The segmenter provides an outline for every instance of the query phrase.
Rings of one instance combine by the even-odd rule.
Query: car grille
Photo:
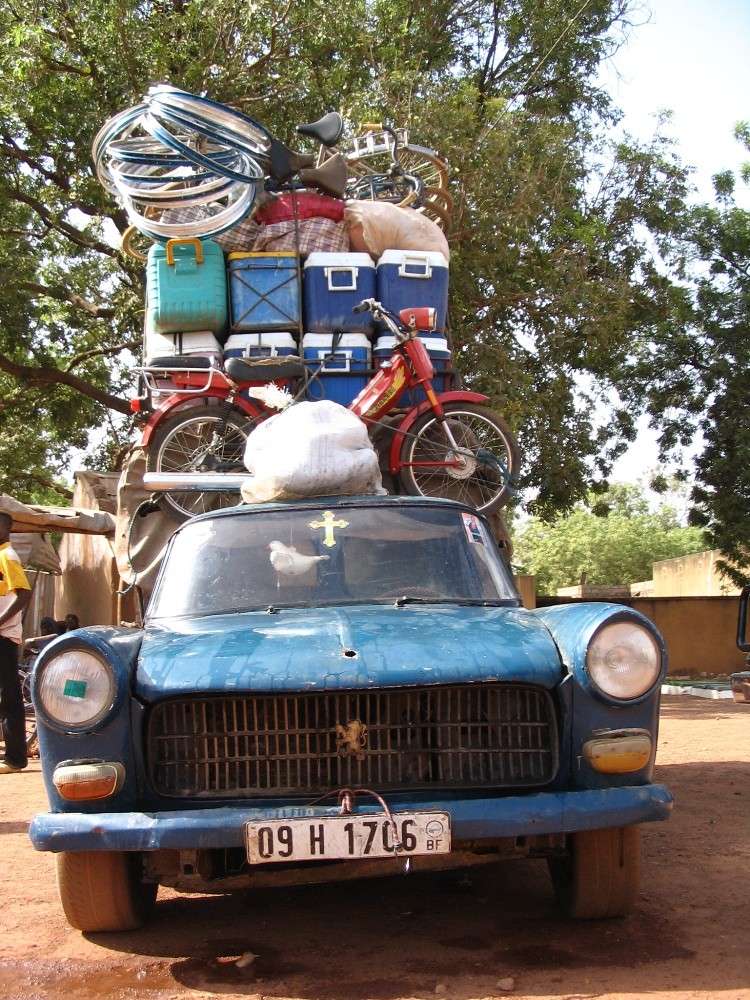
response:
[[[266,794],[315,793],[346,786],[367,786],[382,790],[452,787],[529,787],[547,784],[556,774],[558,759],[557,727],[552,700],[547,690],[503,683],[455,686],[295,694],[256,694],[171,700],[157,704],[150,713],[147,734],[147,756],[151,783],[160,794],[177,797],[239,797]]]

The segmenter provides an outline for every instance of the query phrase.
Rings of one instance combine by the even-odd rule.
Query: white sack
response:
[[[355,200],[346,202],[344,220],[349,232],[350,250],[360,252],[367,252],[377,260],[386,249],[434,251],[442,253],[448,261],[450,256],[447,239],[438,225],[432,220],[408,207],[404,208],[385,202]]]
[[[243,499],[248,503],[321,496],[384,493],[377,455],[369,439],[366,426],[360,419],[344,407],[330,400],[297,403],[264,422],[248,437],[244,458],[245,464],[252,477],[244,483],[241,491]]]

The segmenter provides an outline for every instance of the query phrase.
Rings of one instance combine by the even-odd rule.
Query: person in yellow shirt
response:
[[[22,639],[22,614],[31,597],[30,585],[20,561],[10,544],[11,516],[0,510],[0,722],[2,726],[5,744],[5,756],[0,761],[0,773],[9,773],[23,770],[27,764],[24,704],[18,670],[18,652]]]

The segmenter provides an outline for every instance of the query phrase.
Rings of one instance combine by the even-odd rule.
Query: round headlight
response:
[[[44,712],[52,722],[69,729],[89,728],[97,723],[107,714],[115,699],[116,685],[112,669],[107,663],[91,652],[79,649],[68,649],[51,659],[43,668],[37,680],[37,696]]]
[[[661,669],[661,653],[655,638],[646,628],[634,622],[620,621],[603,626],[596,634],[589,645],[587,653],[587,666],[590,677],[599,690],[611,698],[629,700],[642,696],[656,683]]]

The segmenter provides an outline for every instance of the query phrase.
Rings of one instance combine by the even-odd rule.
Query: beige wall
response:
[[[715,596],[736,595],[740,590],[728,580],[722,577],[717,565],[720,555],[719,550],[707,550],[698,553],[655,562],[653,566],[653,596],[661,597],[682,596]]]
[[[106,536],[65,533],[59,551],[63,575],[57,578],[55,616],[60,621],[68,612],[78,615],[81,625],[113,624],[117,623],[118,613],[116,592],[119,587],[119,577],[115,563],[112,540]],[[114,494],[118,478],[117,474],[102,474],[79,472],[75,476],[73,505],[92,510],[114,511]]]
[[[697,676],[703,673],[710,675],[721,675],[744,669],[745,655],[738,650],[735,643],[738,603],[736,597],[658,597],[653,599],[645,598],[633,598],[631,606],[652,620],[664,636],[669,654],[669,673]]]

